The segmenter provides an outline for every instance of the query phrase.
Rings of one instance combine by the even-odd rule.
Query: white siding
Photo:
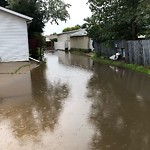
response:
[[[70,49],[70,35],[73,33],[71,32],[72,33],[68,33],[64,34],[66,33],[58,35],[57,37],[57,41],[62,43],[63,41],[63,46],[65,43],[65,49],[71,50]],[[64,50],[64,47],[59,47],[59,49]],[[61,46],[61,45],[60,44],[60,46]]]
[[[88,50],[89,48],[89,40],[88,36],[79,36],[77,37],[71,37],[70,44],[71,42],[71,48],[74,49],[83,49]]]
[[[19,61],[28,61],[29,59],[29,51],[28,40],[27,29],[27,25],[26,20],[11,14],[4,12],[0,10],[0,61],[2,62]]]
[[[93,42],[92,38],[91,40],[90,38],[89,45],[89,49],[92,49],[90,50],[94,51]]]
[[[55,50],[65,50],[65,43],[63,42],[55,42],[54,44]]]

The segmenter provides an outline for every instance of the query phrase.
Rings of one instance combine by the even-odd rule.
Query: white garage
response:
[[[0,7],[0,62],[4,62],[23,61],[29,61],[29,52],[28,37],[27,28],[27,24],[31,22],[32,18],[10,10],[2,7]]]

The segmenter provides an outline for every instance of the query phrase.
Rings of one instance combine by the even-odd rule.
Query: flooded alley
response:
[[[150,150],[150,76],[135,72],[125,69],[93,62],[89,57],[66,53],[59,51],[54,53],[46,53],[46,59],[47,63],[42,64],[25,74],[18,74],[17,77],[13,74],[9,83],[4,83],[0,73],[0,138],[0,150]]]

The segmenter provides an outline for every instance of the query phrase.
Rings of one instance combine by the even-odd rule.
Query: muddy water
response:
[[[108,150],[106,149],[115,150],[150,150],[150,76],[111,66],[94,63],[88,58],[83,56],[79,56],[74,54],[66,54],[62,52],[58,52],[53,54],[47,53],[47,64],[44,64],[26,74],[21,74],[15,78],[11,82],[0,87],[0,149],[3,150]]]

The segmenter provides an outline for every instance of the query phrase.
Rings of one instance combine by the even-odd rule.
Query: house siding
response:
[[[62,35],[58,35],[57,40],[58,40],[58,44],[56,45],[59,45],[59,49],[65,50],[67,48],[69,48],[70,38],[70,34],[60,34]],[[61,44],[62,46],[61,42],[62,43],[66,46],[65,47],[64,49],[64,45],[62,48]]]
[[[65,32],[57,35],[57,41],[59,42],[55,42],[55,46],[56,44],[55,49],[65,50],[66,49],[70,50],[70,38],[71,34],[76,33],[74,32],[78,32],[78,30],[74,30],[74,31]]]
[[[85,49],[85,50],[89,49],[89,38],[86,36],[81,36],[77,37],[71,37],[70,41],[71,47],[71,49]]]
[[[27,25],[26,20],[16,16],[0,10],[0,48],[0,61],[2,62],[19,61],[28,61],[29,59],[29,49],[28,42]]]

